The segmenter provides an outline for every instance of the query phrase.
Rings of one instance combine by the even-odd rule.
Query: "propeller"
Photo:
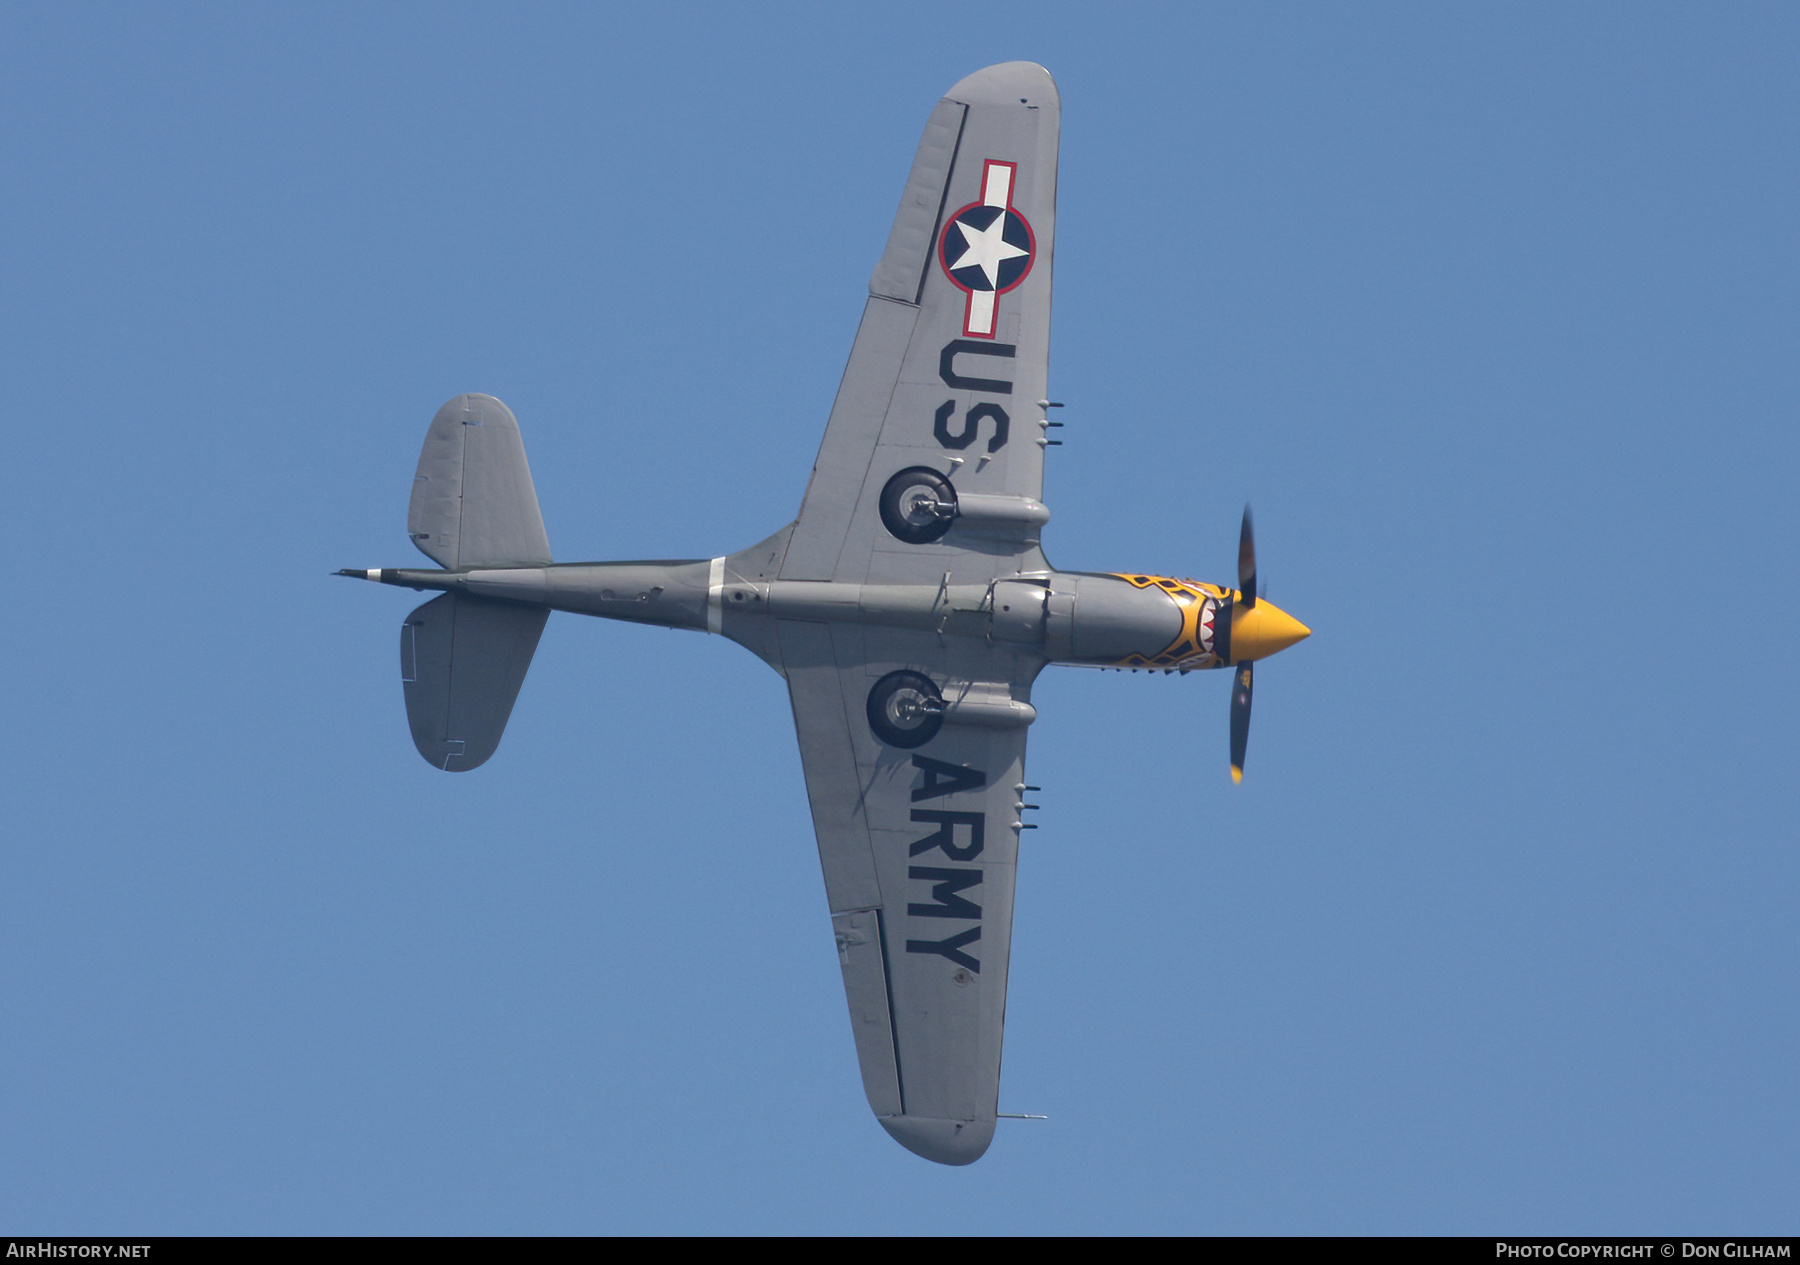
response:
[[[1238,574],[1238,587],[1242,594],[1241,603],[1244,610],[1253,609],[1257,600],[1257,570],[1252,517],[1250,507],[1246,504],[1241,523],[1237,570]]]
[[[1230,748],[1231,776],[1234,784],[1241,784],[1246,753],[1253,691],[1253,663],[1243,663],[1236,668],[1230,711]]]
[[[1241,784],[1246,754],[1253,693],[1253,662],[1244,662],[1237,667],[1232,694],[1230,713],[1230,772],[1234,784]],[[1256,603],[1257,573],[1253,524],[1250,506],[1246,504],[1241,523],[1238,557],[1238,585],[1241,595],[1239,601],[1244,611],[1254,609]]]
[[[1229,613],[1229,659],[1234,662],[1235,673],[1230,714],[1230,749],[1231,773],[1234,783],[1242,782],[1252,702],[1254,661],[1272,655],[1310,635],[1307,627],[1260,596],[1251,511],[1246,504],[1242,520],[1238,556],[1238,594]]]

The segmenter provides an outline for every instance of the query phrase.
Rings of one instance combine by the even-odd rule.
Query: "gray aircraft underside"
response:
[[[440,593],[408,616],[401,633],[402,680],[413,740],[425,760],[452,773],[476,768],[495,752],[550,610],[722,634],[752,651],[787,680],[864,1089],[877,1119],[907,1149],[942,1164],[966,1164],[982,1156],[995,1131],[1015,873],[1026,786],[1024,757],[1034,677],[1050,662],[1181,671],[1244,662],[1244,721],[1248,719],[1248,660],[1272,653],[1306,631],[1253,594],[1159,577],[1055,572],[1039,547],[1048,402],[1046,388],[1060,102],[1055,85],[1044,68],[1020,61],[987,68],[956,84],[930,114],[797,519],[756,546],[711,559],[553,564],[517,424],[501,401],[478,393],[454,397],[432,420],[414,483],[407,524],[414,543],[440,567],[339,573]]]

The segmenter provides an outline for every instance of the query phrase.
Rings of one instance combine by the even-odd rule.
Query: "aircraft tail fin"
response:
[[[493,601],[449,591],[417,608],[403,624],[401,642],[402,677],[408,718],[415,745],[427,762],[447,772],[469,771],[482,764],[496,751],[549,614],[548,608]]]
[[[517,422],[510,410],[496,398],[478,393],[454,396],[434,417],[423,446],[408,509],[408,531],[415,545],[440,566],[453,571],[475,567],[536,566],[551,563],[551,554]]]

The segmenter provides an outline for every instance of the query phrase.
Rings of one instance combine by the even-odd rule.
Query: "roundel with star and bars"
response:
[[[981,200],[961,208],[947,221],[939,242],[939,260],[949,280],[967,295],[963,333],[977,337],[993,338],[1000,296],[1021,284],[1029,272],[1035,256],[1035,236],[1026,218],[1011,206],[1016,164],[987,159],[984,168]]]

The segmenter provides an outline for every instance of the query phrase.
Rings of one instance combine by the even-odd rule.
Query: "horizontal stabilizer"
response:
[[[485,763],[497,748],[549,614],[548,608],[517,605],[448,592],[422,605],[408,616],[401,633],[401,666],[408,720],[416,747],[427,762],[448,772],[468,771]]]
[[[408,510],[408,532],[417,547],[444,568],[539,566],[551,563],[550,550],[516,419],[501,401],[485,394],[455,396],[439,410],[429,429],[419,461]]]

